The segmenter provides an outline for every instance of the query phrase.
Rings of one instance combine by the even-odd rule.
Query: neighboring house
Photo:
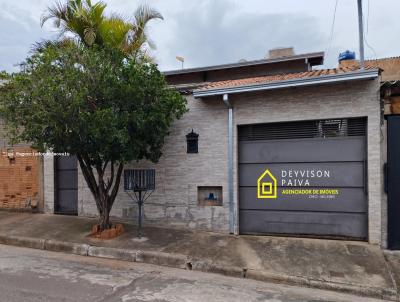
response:
[[[381,129],[382,133],[382,145],[385,164],[384,169],[385,176],[383,180],[384,187],[386,194],[383,198],[383,203],[386,207],[383,208],[383,221],[387,227],[387,234],[383,234],[387,240],[387,246],[392,249],[400,249],[400,222],[399,218],[400,212],[400,155],[400,85],[400,57],[392,57],[366,61],[366,66],[372,66],[382,68],[381,93],[384,116],[383,125]]]
[[[385,193],[382,202],[383,206],[382,213],[383,225],[387,226],[386,230],[383,234],[383,238],[387,238],[387,247],[394,249],[400,249],[400,221],[398,218],[400,214],[400,156],[399,158],[400,150],[400,75],[400,57],[390,57],[371,60],[366,60],[364,65],[368,68],[377,68],[381,69],[381,87],[380,92],[382,100],[382,110],[385,118],[382,122],[381,132],[382,152],[384,163],[383,169],[384,173],[383,184]],[[356,68],[361,64],[356,60],[346,60],[339,63],[339,67]]]
[[[365,66],[369,68],[376,67],[382,69],[381,82],[394,81],[398,81],[400,78],[400,57],[389,57],[387,58],[383,58],[371,60],[365,60]],[[340,62],[339,63],[339,68],[355,68],[360,66],[359,60],[345,60]]]
[[[380,69],[371,66],[362,71],[352,67],[316,70],[312,67],[323,64],[324,53],[296,55],[290,49],[274,50],[268,59],[230,64],[165,72],[168,82],[187,97],[189,110],[182,119],[175,122],[166,140],[163,155],[158,164],[145,162],[133,163],[125,168],[154,168],[156,172],[156,190],[146,202],[144,208],[145,224],[152,225],[197,229],[236,234],[282,234],[286,235],[362,239],[374,244],[386,246],[386,199],[383,186],[383,164],[386,156],[381,135],[382,117],[380,91]],[[81,173],[72,159],[62,165],[61,171],[68,171],[69,190],[60,193],[54,185],[54,179],[60,180],[60,166],[47,156],[44,160],[45,186],[45,211],[52,212],[63,207],[57,199],[61,195],[66,207],[83,216],[93,216],[97,214],[95,203]],[[111,214],[135,222],[137,207],[124,191],[122,184]],[[270,198],[258,197],[259,185],[264,196],[270,194]],[[263,181],[263,173],[276,181]]]
[[[400,57],[391,57],[387,58],[384,58],[372,60],[366,60],[365,65],[369,68],[380,68],[382,71],[381,75],[382,89],[381,91],[384,102],[385,107],[384,108],[385,115],[396,114],[400,114]],[[355,60],[346,60],[339,63],[339,67],[350,68],[355,68],[359,67],[359,61]]]

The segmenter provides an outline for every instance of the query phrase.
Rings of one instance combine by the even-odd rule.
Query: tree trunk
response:
[[[111,227],[109,215],[109,211],[106,210],[102,212],[99,218],[99,223],[100,231],[107,230],[105,229],[110,229]]]
[[[101,231],[111,228],[110,217],[110,213],[114,202],[117,195],[123,170],[123,164],[119,162],[116,174],[114,170],[114,162],[111,163],[111,176],[106,180],[103,178],[105,177],[104,173],[107,167],[108,162],[104,163],[104,165],[99,165],[93,166],[87,156],[83,154],[78,154],[77,157],[83,174],[87,184],[95,200],[98,212],[99,212],[99,226]],[[94,169],[97,174],[97,181],[96,179]]]

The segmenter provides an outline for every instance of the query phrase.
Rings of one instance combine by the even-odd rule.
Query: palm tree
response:
[[[146,32],[146,26],[148,22],[154,19],[163,19],[162,14],[146,5],[140,5],[134,14],[132,20],[129,20],[117,15],[107,17],[104,12],[106,7],[105,3],[101,1],[93,4],[90,0],[68,0],[68,3],[57,2],[52,6],[48,8],[47,14],[43,15],[41,21],[41,25],[52,19],[55,27],[59,29],[60,33],[60,38],[64,39],[70,35],[74,36],[78,41],[89,47],[95,45],[102,47],[110,47],[117,48],[124,52],[129,57],[137,58],[138,54],[146,52],[146,47],[154,48],[154,44],[150,41]]]

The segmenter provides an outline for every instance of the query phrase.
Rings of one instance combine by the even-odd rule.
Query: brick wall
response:
[[[31,149],[29,144],[24,143],[15,145],[11,147],[11,145],[7,138],[7,130],[2,120],[0,120],[0,209],[7,209],[30,210],[33,208],[41,210],[43,206],[42,179],[42,166],[40,157],[31,155],[21,156],[25,154],[32,154],[33,150]]]
[[[33,150],[28,147],[15,147],[9,150],[5,147],[1,149],[0,160],[0,208],[5,209],[32,209],[32,207],[40,207],[40,165],[40,158],[35,156],[21,156],[21,153],[31,153]]]

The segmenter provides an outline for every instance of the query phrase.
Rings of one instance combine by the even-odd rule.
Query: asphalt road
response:
[[[84,302],[88,301],[157,302],[204,302],[224,301],[235,302],[247,302],[258,301],[281,302],[307,301],[312,302],[326,301],[337,302],[369,302],[382,300],[369,299],[342,294],[334,292],[272,284],[245,279],[237,279],[218,275],[161,267],[150,265],[78,256],[37,250],[0,245],[0,302],[30,302],[63,301]]]

